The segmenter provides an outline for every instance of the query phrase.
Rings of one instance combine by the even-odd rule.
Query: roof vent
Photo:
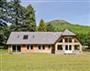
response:
[[[31,36],[34,38],[35,38],[35,35]]]
[[[19,36],[21,35],[17,35],[17,38],[21,37]]]

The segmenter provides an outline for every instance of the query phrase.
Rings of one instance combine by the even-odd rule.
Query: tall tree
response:
[[[7,5],[8,7],[7,2],[6,0],[0,0],[0,26],[2,26],[6,25],[6,22],[4,21],[7,21],[7,10],[8,9]]]
[[[24,7],[20,5],[20,0],[13,0],[13,2],[11,2],[11,10],[14,10],[12,11],[11,12],[12,16],[11,14],[12,18],[12,23],[14,24],[11,25],[11,29],[13,29],[13,31],[35,31],[36,29],[36,25],[35,16],[35,12],[32,6],[30,5],[27,6],[27,8],[24,8]]]
[[[39,24],[38,31],[44,31],[45,33],[46,29],[46,25],[43,19],[42,18]]]
[[[4,33],[5,28],[6,30],[7,25],[6,20],[7,22],[7,1],[5,0],[0,0],[0,45],[4,44],[6,39],[6,37]]]
[[[55,29],[52,24],[47,24],[47,31],[51,32],[54,31],[55,31]]]
[[[9,10],[10,22],[12,23],[11,27],[12,31],[20,31],[21,29],[20,30],[21,25],[23,25],[25,17],[25,8],[20,4],[20,0],[11,0],[9,3]]]
[[[35,12],[31,4],[27,6],[25,15],[26,19],[25,17],[25,23],[27,27],[28,25],[28,31],[36,31],[36,23],[35,16]]]

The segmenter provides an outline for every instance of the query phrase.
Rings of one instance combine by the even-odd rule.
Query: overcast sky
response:
[[[36,12],[35,11],[36,17],[36,19],[37,25],[41,19],[44,19],[46,23],[47,22],[53,20],[58,20],[56,19],[61,20],[65,20],[70,22],[74,24],[87,25],[89,25],[90,27],[90,0],[21,0],[21,4],[24,6],[27,6],[28,4],[32,4],[32,5]]]

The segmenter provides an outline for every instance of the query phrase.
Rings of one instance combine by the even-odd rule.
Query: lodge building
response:
[[[81,41],[77,38],[76,34],[72,32],[67,29],[62,32],[11,32],[11,33],[7,42],[8,50],[8,52],[19,53],[17,52],[24,53],[44,53],[59,54],[78,54],[82,53],[82,45]]]

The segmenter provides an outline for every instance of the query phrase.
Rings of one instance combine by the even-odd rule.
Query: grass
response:
[[[0,60],[1,62],[0,67],[1,71],[90,71],[90,52],[87,52],[86,54],[86,52],[82,55],[63,55],[47,54],[10,54],[6,53],[6,50],[2,50],[2,52],[0,49],[0,53],[1,57]]]

